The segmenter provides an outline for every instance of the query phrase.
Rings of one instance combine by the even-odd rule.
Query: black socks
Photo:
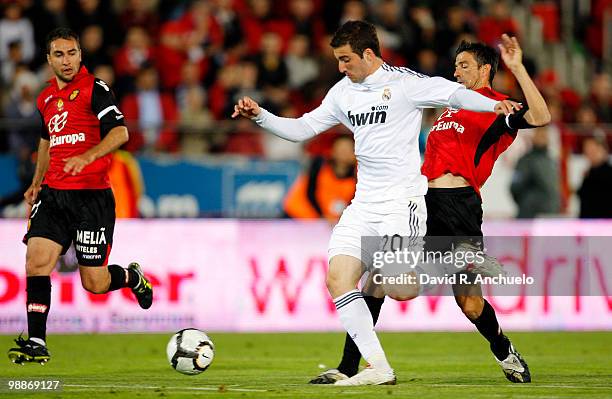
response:
[[[134,270],[126,269],[118,265],[108,265],[108,270],[110,274],[111,280],[108,291],[111,291],[126,287],[133,288],[138,284],[139,279],[138,275]],[[128,277],[126,283],[126,273]]]
[[[493,353],[499,360],[503,360],[508,356],[510,343],[507,337],[503,334],[496,318],[496,315],[494,310],[485,298],[484,303],[484,307],[480,316],[476,320],[471,320],[478,330],[489,342]]]
[[[27,313],[28,332],[29,338],[38,338],[44,341],[46,340],[46,324],[50,306],[51,296],[51,283],[50,276],[31,276],[26,278],[26,287],[27,297],[26,301]]]

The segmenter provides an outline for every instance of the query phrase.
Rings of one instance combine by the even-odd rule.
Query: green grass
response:
[[[45,366],[34,364],[20,366],[10,363],[7,358],[0,362],[0,380],[49,377],[62,379],[64,386],[63,391],[57,393],[33,394],[8,393],[4,387],[0,388],[0,397],[110,398],[190,398],[198,396],[232,398],[376,398],[380,397],[441,398],[612,398],[612,334],[604,332],[555,333],[511,333],[510,337],[529,363],[534,382],[530,384],[513,384],[507,381],[493,359],[484,340],[476,333],[385,333],[380,335],[390,361],[398,376],[398,386],[352,387],[313,386],[306,384],[308,379],[321,371],[319,365],[336,366],[343,339],[343,334],[210,334],[216,346],[216,357],[210,369],[198,376],[184,376],[173,370],[166,362],[165,347],[170,334],[152,335],[52,335],[48,339],[53,359]],[[0,335],[0,347],[8,349],[12,344],[12,337]]]

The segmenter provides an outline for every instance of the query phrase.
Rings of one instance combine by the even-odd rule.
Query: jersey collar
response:
[[[490,87],[483,87],[481,88],[475,90],[475,91],[489,98],[497,100],[502,100],[507,98],[509,97],[505,95],[494,90]]]
[[[56,77],[54,76],[49,80],[48,81],[54,88],[56,91],[63,90],[69,87],[77,82],[89,74],[89,72],[85,66],[81,65],[79,70],[77,74],[75,76],[72,81],[71,81],[62,89],[59,88]]]

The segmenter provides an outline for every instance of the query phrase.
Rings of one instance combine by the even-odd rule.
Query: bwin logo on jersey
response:
[[[387,112],[384,110],[380,110],[381,107],[371,107],[372,112],[361,113],[357,114],[351,114],[351,111],[348,112],[348,117],[350,122],[352,126],[361,126],[378,123],[386,123]]]

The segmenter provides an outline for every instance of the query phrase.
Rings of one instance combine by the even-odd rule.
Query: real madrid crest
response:
[[[64,103],[62,99],[58,99],[57,103],[57,107],[58,111],[61,111],[63,109]]]
[[[382,96],[382,99],[385,101],[389,101],[391,98],[391,92],[389,88],[384,88]]]
[[[80,91],[77,89],[76,89],[70,94],[69,99],[71,101],[75,100],[79,94]]]

